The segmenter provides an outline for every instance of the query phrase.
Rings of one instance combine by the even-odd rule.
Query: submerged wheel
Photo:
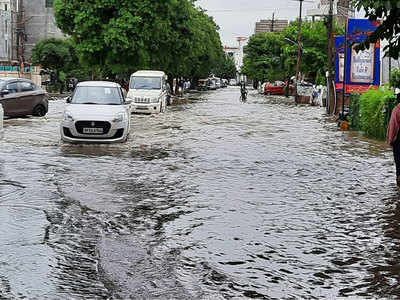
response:
[[[46,115],[46,110],[44,106],[42,105],[37,105],[34,109],[32,114],[35,116],[42,117]]]

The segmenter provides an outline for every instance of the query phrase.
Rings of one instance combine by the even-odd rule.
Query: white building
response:
[[[15,2],[11,0],[0,0],[0,61],[11,61],[13,54],[13,21],[12,23],[13,18],[13,14],[15,11],[15,5],[14,7]]]
[[[248,42],[248,38],[244,37],[238,37],[237,39],[238,43],[238,47],[230,47],[226,46],[225,45],[224,50],[226,54],[227,55],[233,58],[236,68],[238,72],[238,76],[237,80],[239,80],[239,75],[241,71],[243,65],[244,55],[244,48],[247,44]]]
[[[26,39],[27,39],[25,44],[24,55],[27,60],[29,60],[32,54],[32,50],[37,42],[43,39],[52,37],[57,38],[65,38],[65,36],[57,26],[54,15],[53,6],[53,0],[24,0],[25,20],[25,29]]]

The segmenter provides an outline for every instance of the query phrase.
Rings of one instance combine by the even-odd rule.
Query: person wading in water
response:
[[[392,146],[393,149],[394,159],[396,167],[396,176],[397,186],[400,187],[400,138],[399,134],[400,122],[400,93],[398,94],[397,95],[397,101],[398,105],[393,109],[391,116],[390,122],[388,128],[387,137],[386,141],[389,146]]]

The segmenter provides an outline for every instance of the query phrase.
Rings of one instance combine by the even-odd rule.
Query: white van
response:
[[[154,113],[164,112],[167,104],[167,77],[165,73],[161,71],[142,71],[144,70],[135,72],[131,75],[128,94],[127,97],[131,102],[131,107],[132,113],[145,113],[149,114]]]

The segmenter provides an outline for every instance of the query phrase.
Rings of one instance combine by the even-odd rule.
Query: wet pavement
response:
[[[186,104],[169,107],[165,114],[154,116],[133,116],[131,139],[127,143],[114,145],[69,145],[60,143],[58,129],[64,105],[62,100],[50,102],[50,111],[46,118],[28,118],[5,120],[5,139],[1,142],[0,175],[0,299],[335,299],[342,298],[363,299],[390,299],[400,294],[400,201],[394,182],[394,171],[391,154],[384,144],[367,139],[356,133],[341,133],[324,114],[323,108],[296,105],[283,97],[267,97],[251,92],[246,103],[239,102],[239,89],[230,87],[222,90],[193,95]]]

